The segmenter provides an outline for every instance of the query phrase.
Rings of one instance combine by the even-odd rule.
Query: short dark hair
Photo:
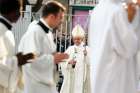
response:
[[[42,10],[42,17],[47,16],[50,14],[52,14],[57,15],[60,11],[60,10],[64,12],[66,10],[64,6],[60,3],[56,1],[51,1],[47,2],[44,6]]]
[[[3,14],[7,14],[11,12],[16,11],[20,8],[20,4],[18,0],[0,0],[0,13]]]

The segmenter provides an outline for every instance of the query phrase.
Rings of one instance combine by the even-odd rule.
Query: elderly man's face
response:
[[[73,41],[76,46],[77,44],[77,46],[81,44],[83,40],[83,37],[73,37]]]

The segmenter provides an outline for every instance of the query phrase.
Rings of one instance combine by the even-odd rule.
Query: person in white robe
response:
[[[39,21],[33,21],[26,32],[23,36],[20,42],[19,47],[19,52],[28,53],[33,52],[36,56],[36,60],[30,60],[36,62],[32,64],[28,64],[24,66],[23,65],[23,70],[24,88],[24,93],[57,93],[56,87],[56,83],[54,79],[56,70],[55,66],[64,59],[67,59],[68,57],[69,56],[65,53],[56,53],[56,46],[54,42],[53,34],[52,33],[53,29],[55,29],[62,23],[64,15],[65,7],[60,3],[56,1],[48,1],[44,6],[42,10],[42,16]]]
[[[138,92],[140,91],[140,70],[139,72],[140,68],[139,65],[140,67],[140,50],[139,52],[140,48],[140,27],[139,29],[140,23],[140,11],[139,13],[140,9],[140,6],[139,8],[140,4],[139,5],[140,1],[139,3],[138,0],[135,1],[131,2],[126,2],[124,7],[125,7],[128,17],[129,23],[128,21],[129,26],[131,26],[133,30],[136,34],[138,39],[138,47],[136,65],[136,74],[137,78],[136,76],[137,81],[136,81]]]
[[[137,74],[137,78],[138,82],[137,80],[138,86],[137,85],[138,93],[140,92],[140,0],[136,0],[135,2],[128,4],[128,8],[126,9],[128,9],[128,13],[129,19],[131,19],[130,25],[132,26],[134,30],[137,35],[138,39],[138,50],[137,57],[137,61],[136,68],[137,66],[137,71],[136,76]]]
[[[18,19],[20,15],[20,13],[19,9],[20,5],[18,1],[16,0],[0,0],[0,93],[15,93],[16,87],[17,87],[18,75],[18,71],[19,71],[18,67],[26,63],[28,59],[33,58],[33,56],[32,54],[28,55],[24,55],[21,53],[16,54],[15,51],[15,43],[13,34],[11,30],[12,28],[12,23],[15,23]]]
[[[136,76],[136,59],[138,48],[138,39],[135,32],[128,19],[128,14],[126,10],[121,1],[122,0],[103,0],[99,2],[99,3],[95,8],[92,13],[91,16],[89,31],[89,45],[91,48],[91,56],[90,61],[92,65],[92,69],[91,73],[92,79],[92,93],[137,93]],[[132,2],[130,1],[125,1],[128,2]]]
[[[79,24],[75,26],[72,32],[72,34],[74,45],[68,47],[68,49],[64,52],[67,53],[69,55],[69,59],[68,60],[67,59],[65,63],[61,63],[62,74],[64,75],[64,78],[61,90],[60,89],[60,93],[91,93],[90,90],[91,90],[90,87],[91,87],[90,84],[90,64],[88,58],[89,60],[89,47],[85,45],[84,40],[85,36],[85,32],[82,27]]]

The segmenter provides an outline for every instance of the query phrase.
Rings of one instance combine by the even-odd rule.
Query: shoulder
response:
[[[73,50],[74,48],[73,44],[72,46],[69,46],[66,50],[65,52],[67,53]]]
[[[37,23],[39,22],[35,20],[34,21],[30,23],[27,30],[36,30],[40,29]]]
[[[27,29],[27,30],[22,37],[23,40],[27,38],[31,38],[29,39],[33,38],[31,39],[36,38],[41,38],[44,34],[42,30],[39,26],[38,24],[37,26],[38,21],[32,21],[34,22],[30,23]]]
[[[38,25],[38,21],[36,20],[35,20],[31,23],[30,23],[29,27],[28,25],[27,33],[30,33],[31,35],[31,33],[35,35],[43,35],[44,33],[43,29]]]
[[[66,49],[69,50],[70,50],[74,48],[74,46],[70,46]]]
[[[0,36],[4,34],[8,29],[1,23],[0,24]]]

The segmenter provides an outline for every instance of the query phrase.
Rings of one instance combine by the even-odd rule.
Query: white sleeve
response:
[[[0,65],[0,85],[5,86],[3,87],[8,87],[8,79],[11,72],[10,68],[5,65],[1,64]],[[2,63],[4,58],[3,57],[7,55],[7,51],[5,46],[4,41],[2,36],[0,36],[0,63]]]
[[[1,75],[0,79],[0,83],[3,87],[7,88],[11,91],[14,91],[16,87],[18,79],[18,71],[17,58],[16,57],[13,57],[9,58],[4,58],[3,62],[4,60],[3,64],[0,64],[0,77]]]
[[[10,75],[12,71],[10,68],[5,65],[1,64],[0,65],[0,85],[1,85],[6,88],[8,88],[8,83]]]
[[[52,55],[47,55],[45,54],[41,56],[34,60],[33,59],[34,62],[30,64],[27,64],[24,69],[25,70],[29,73],[27,74],[31,74],[29,75],[35,80],[41,83],[45,84],[49,84],[50,85],[54,83],[53,77],[51,76],[53,76],[54,64],[54,59]]]
[[[131,27],[130,25],[129,27],[127,16],[123,15],[127,13],[126,12],[125,10],[123,11],[119,11],[118,14],[115,14],[112,21],[113,25],[112,24],[112,29],[110,29],[112,33],[112,39],[113,37],[112,41],[113,39],[112,44],[112,46],[114,50],[117,54],[126,58],[130,58],[134,53],[134,49],[136,49],[135,46],[136,48],[135,44],[136,46],[136,38],[134,33],[135,33]]]
[[[69,47],[68,48],[65,52],[66,53],[69,55],[69,58],[65,60],[63,60],[65,61],[60,63],[62,73],[65,74],[66,74],[68,69],[71,68],[71,64],[67,63],[71,60],[72,60],[72,58],[70,54],[72,53],[72,47],[71,46]]]
[[[0,36],[0,59],[1,59],[8,54],[8,52],[5,45],[4,40],[2,36]]]
[[[6,65],[10,67],[11,68],[11,72],[9,76],[10,76],[9,79],[9,85],[8,83],[9,87],[8,85],[10,91],[15,91],[15,89],[16,89],[19,77],[18,78],[19,72],[19,70],[17,58],[14,56],[13,57],[7,60]]]

